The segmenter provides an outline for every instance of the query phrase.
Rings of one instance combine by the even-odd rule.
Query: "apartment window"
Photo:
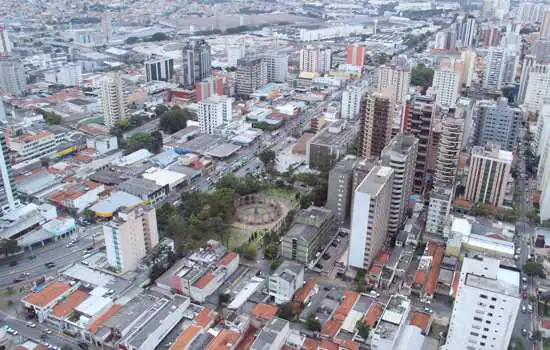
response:
[[[485,346],[485,343],[484,342],[480,342],[481,347],[482,346]]]
[[[491,299],[492,301],[496,301],[498,299],[496,297],[492,297]],[[503,301],[504,301],[504,300],[503,299]]]
[[[490,305],[489,308],[491,309],[495,309],[495,306],[494,305]]]
[[[474,332],[470,332],[470,335],[475,336],[475,337],[479,336],[479,333]]]
[[[482,319],[478,317],[474,317],[473,319],[475,320],[473,321],[482,322]]]
[[[482,294],[481,293],[480,298],[485,299],[489,298],[487,296],[487,295]]]
[[[489,331],[489,329],[487,328],[483,328],[484,331]]]

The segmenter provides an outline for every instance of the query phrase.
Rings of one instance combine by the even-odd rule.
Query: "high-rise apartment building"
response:
[[[264,86],[268,83],[267,76],[267,63],[261,58],[244,58],[239,60],[236,73],[236,95],[243,95],[247,96],[253,93],[258,89]]]
[[[396,235],[401,228],[405,220],[406,209],[409,195],[412,194],[416,159],[418,148],[418,140],[413,134],[398,133],[381,152],[380,161],[380,165],[392,168],[394,172],[394,176],[392,184],[392,189],[391,202],[389,216],[388,232],[392,235]]]
[[[348,260],[349,266],[360,269],[368,269],[376,256],[382,248],[387,238],[387,231],[389,219],[389,212],[391,205],[392,184],[394,175],[393,169],[388,167],[378,166],[374,166],[370,172],[363,180],[355,191],[353,201],[353,209],[351,221],[351,234]]]
[[[451,108],[455,106],[460,86],[459,85],[460,78],[459,73],[449,68],[440,68],[436,70],[435,69],[432,87],[435,91],[436,95],[436,103],[438,107]]]
[[[354,188],[353,187],[353,173],[358,160],[355,156],[348,155],[338,162],[329,173],[329,180],[327,196],[327,201],[325,207],[331,210],[334,214],[339,224],[344,224],[347,219],[349,218]]]
[[[475,109],[477,116],[477,123],[473,137],[473,145],[485,146],[490,143],[496,143],[500,145],[501,149],[509,151],[515,151],[520,130],[524,115],[524,111],[520,107],[509,106],[506,98],[502,97],[495,101],[483,100],[477,102]]]
[[[231,97],[214,95],[198,103],[198,119],[201,132],[205,134],[214,134],[216,128],[227,122],[232,120],[232,104],[233,100]]]
[[[196,83],[195,89],[195,93],[196,101],[199,102],[203,101],[209,97],[217,95],[219,96],[224,95],[224,77],[216,76],[212,76],[204,80]]]
[[[430,198],[426,226],[426,231],[432,234],[442,236],[445,223],[450,211],[453,198],[459,159],[463,142],[464,126],[464,110],[459,109],[451,110],[442,116],[441,125],[441,131],[439,136],[433,182],[433,189]]]
[[[321,74],[326,73],[330,70],[331,66],[332,58],[332,53],[331,49],[327,48],[317,48],[312,46],[308,46],[300,51],[300,71],[312,72],[321,73]]]
[[[82,72],[82,68],[81,64],[72,62],[64,65],[60,67],[56,75],[56,80],[57,84],[60,84],[66,86],[79,86],[82,84],[83,80]]]
[[[18,204],[17,195],[15,191],[14,181],[10,162],[8,156],[8,149],[5,137],[5,130],[0,130],[0,174],[2,178],[2,182],[0,185],[0,206],[1,214],[14,210]],[[2,104],[1,99],[0,104]]]
[[[22,62],[16,58],[4,57],[0,57],[0,93],[5,93],[17,96],[22,94],[25,88],[26,84],[26,80],[24,67]]]
[[[458,16],[456,21],[457,39],[460,42],[462,47],[473,47],[475,40],[477,32],[477,25],[474,17],[470,16]]]
[[[464,198],[478,204],[479,203],[488,204],[494,206],[502,206],[506,192],[507,185],[510,179],[510,171],[513,159],[512,152],[501,150],[499,145],[489,145],[485,147],[475,146],[472,148],[467,181]]]
[[[111,14],[108,12],[106,12],[101,15],[101,23],[102,35],[103,33],[105,43],[110,43],[113,34],[112,31],[112,25]]]
[[[360,82],[353,84],[349,84],[346,88],[342,93],[341,110],[341,118],[349,120],[355,119],[360,113],[361,109],[361,102],[364,95],[366,91],[366,86]]]
[[[364,46],[359,45],[355,44],[356,45],[351,45],[346,48],[346,63],[352,65],[361,67],[364,66],[366,50]]]
[[[423,194],[426,182],[426,177],[428,174],[428,163],[430,146],[432,142],[432,128],[436,109],[435,102],[435,98],[431,96],[414,95],[406,107],[405,114],[406,119],[404,123],[404,128],[406,132],[410,132],[419,140],[413,189],[416,194]]]
[[[410,83],[411,72],[409,64],[405,58],[399,57],[398,59],[394,59],[391,64],[379,66],[379,71],[377,87],[377,91],[384,93],[388,91],[392,91],[392,98],[395,103],[401,104],[406,101]]]
[[[523,62],[520,79],[520,83],[518,95],[518,102],[522,104],[525,100],[526,95],[531,73],[544,75],[550,73],[550,65],[543,63],[538,63],[536,56],[532,55],[526,55],[523,60]],[[531,92],[536,92],[539,87],[538,84],[533,84],[531,88]],[[530,96],[531,101],[535,101],[535,96]]]
[[[283,83],[287,81],[288,75],[288,55],[280,53],[275,53],[268,55],[264,56],[263,59],[265,60],[267,72],[267,82]]]
[[[194,86],[196,82],[200,81],[210,76],[212,71],[211,60],[211,47],[205,40],[199,39],[201,40],[191,40],[182,48],[182,84]]]
[[[547,64],[550,62],[549,58],[550,56],[550,40],[548,39],[544,39],[538,38],[531,46],[531,55],[535,56],[536,60],[536,62],[540,63]]]
[[[390,98],[380,93],[367,93],[363,99],[362,104],[361,113],[360,148],[362,157],[379,156],[382,150],[389,142],[391,138],[393,110],[393,104]]]
[[[505,64],[505,49],[493,47],[489,49],[485,61],[486,68],[485,69],[482,84],[483,88],[495,90],[499,90],[503,87],[503,83]]]
[[[100,90],[101,102],[104,121],[104,125],[111,128],[118,124],[119,121],[129,119],[129,114],[127,100],[127,96],[125,90],[125,84],[119,73],[110,73],[103,78],[100,84],[101,89]]]
[[[174,75],[174,60],[171,58],[162,57],[164,58],[156,58],[145,62],[146,82],[155,81],[171,81]]]
[[[475,68],[476,58],[476,54],[475,50],[464,50],[461,54],[461,58],[464,63],[463,80],[462,78],[463,83],[466,87],[470,87],[472,80]]]
[[[0,25],[0,57],[4,57],[11,56],[12,49],[12,45],[8,35],[8,31],[7,30],[4,26]]]
[[[456,31],[452,28],[440,31],[436,35],[435,40],[435,44],[434,48],[439,50],[452,51],[456,51]]]
[[[529,24],[537,22],[542,22],[543,20],[545,10],[547,7],[547,5],[543,3],[529,2],[522,2],[519,7],[518,14],[516,19],[522,23]]]
[[[539,203],[540,209],[540,217],[541,221],[550,219],[550,104],[545,104],[540,113],[538,121],[537,146],[536,154],[540,156],[537,171],[537,182],[538,188],[541,192]]]
[[[458,288],[454,302],[449,328],[444,349],[449,350],[508,349],[522,300],[520,294],[520,272],[515,268],[503,265],[496,259],[477,255],[473,257],[465,257],[460,273]]]
[[[107,258],[109,265],[121,273],[137,269],[141,261],[146,255],[151,253],[159,241],[156,214],[154,207],[141,205],[131,209],[127,208],[121,209],[117,215],[110,222],[103,224],[103,231],[105,242]]]
[[[541,38],[546,39],[550,39],[550,8],[545,8],[543,16],[542,23],[540,29],[540,34]]]
[[[486,48],[491,47],[495,47],[499,46],[501,39],[501,34],[500,27],[496,25],[490,24],[483,24],[481,28],[481,42],[482,46]]]
[[[550,97],[550,69],[546,69],[547,65],[536,65],[534,67],[543,68],[538,70],[532,69],[529,75],[524,98],[524,105],[528,111],[535,112],[540,111],[544,103],[549,101]]]

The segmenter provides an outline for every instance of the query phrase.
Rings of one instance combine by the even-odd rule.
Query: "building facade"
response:
[[[196,83],[195,89],[195,93],[196,101],[199,102],[203,101],[209,97],[217,95],[219,96],[224,95],[224,77],[218,77],[212,76],[204,80]]]
[[[121,120],[125,120],[129,118],[127,96],[124,82],[119,73],[112,73],[105,76],[100,83],[100,91],[102,110],[103,111],[104,125],[111,128],[117,125]]]
[[[345,90],[344,89],[342,93],[341,108],[341,119],[354,119],[360,114],[361,108],[361,102],[366,90],[364,84],[353,84],[347,86]]]
[[[364,65],[365,59],[365,55],[366,51],[364,46],[359,45],[355,44],[357,45],[351,45],[346,48],[346,63],[351,65],[363,67]]]
[[[268,83],[267,76],[267,65],[265,60],[261,58],[245,58],[238,60],[236,75],[236,94],[239,95],[247,96],[253,93],[258,89],[264,86]]]
[[[344,224],[349,217],[350,213],[353,193],[353,173],[358,160],[355,156],[348,155],[338,162],[329,173],[329,180],[327,196],[327,200],[325,207],[331,210],[334,214],[339,224]]]
[[[374,166],[370,172],[363,180],[355,190],[353,202],[353,209],[351,221],[351,234],[348,261],[349,266],[360,269],[368,269],[371,265],[374,259],[383,246],[387,238],[387,233],[391,203],[392,185],[394,173],[392,168],[380,166]]]
[[[22,62],[15,58],[5,57],[0,57],[0,92],[1,92],[17,96],[22,94],[25,88],[26,84],[26,80],[24,67]]]
[[[326,73],[330,70],[331,66],[332,58],[332,51],[327,48],[318,48],[309,46],[300,51],[300,66],[299,64],[300,71],[304,72]]]
[[[547,65],[537,65],[538,68],[544,68],[539,70],[533,69],[529,74],[528,81],[526,87],[524,99],[524,104],[528,111],[533,112],[539,111],[544,103],[548,102],[550,98],[550,69],[545,69]]]
[[[398,59],[389,64],[380,66],[379,71],[377,87],[377,91],[385,93],[388,90],[392,92],[392,98],[395,103],[405,103],[407,99],[407,96],[410,84],[411,72],[410,65],[406,59]]]
[[[217,128],[226,122],[231,121],[233,117],[232,112],[232,105],[233,99],[226,96],[219,96],[215,95],[208,98],[198,104],[198,119],[201,132],[205,134],[213,134]]]
[[[5,138],[4,133],[4,129],[0,134],[0,173],[2,180],[0,191],[0,206],[2,214],[6,212],[13,211],[16,207],[18,203],[17,195],[15,191],[13,176],[11,165],[7,157],[8,153],[8,149]]]
[[[288,55],[279,53],[272,53],[274,54],[267,55],[263,58],[265,62],[267,71],[267,82],[283,83],[287,81],[288,75]]]
[[[379,156],[382,150],[390,141],[392,131],[393,113],[393,104],[391,98],[379,93],[367,93],[363,99],[361,110],[360,151],[362,157]]]
[[[304,285],[304,266],[300,263],[287,260],[284,260],[278,268],[269,276],[268,287],[268,294],[274,298],[276,304],[282,304],[291,301],[293,296],[296,291]]]
[[[491,47],[488,51],[487,55],[485,59],[486,67],[484,72],[482,85],[484,89],[499,90],[503,87],[503,83],[505,68],[506,55],[504,49],[500,48]]]
[[[171,58],[157,58],[145,62],[145,72],[147,82],[154,81],[171,81],[174,75],[174,60]]]
[[[183,85],[194,86],[196,82],[200,81],[210,76],[212,71],[211,60],[211,47],[206,41],[201,39],[202,40],[191,40],[182,48],[182,81]]]
[[[490,143],[495,143],[500,145],[501,149],[508,151],[515,151],[520,130],[524,115],[524,111],[520,107],[510,106],[506,98],[502,97],[495,101],[491,101],[485,100],[477,102],[474,113],[477,114],[477,124],[474,131],[473,140],[474,145],[484,146]]]

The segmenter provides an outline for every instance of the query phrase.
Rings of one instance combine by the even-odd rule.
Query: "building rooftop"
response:
[[[88,298],[88,295],[85,291],[77,290],[71,294],[56,305],[52,310],[52,314],[56,317],[61,318],[65,317],[74,310],[77,306],[83,302]]]
[[[339,307],[335,312],[334,317],[337,320],[344,321],[350,311],[352,310],[353,306],[359,297],[359,294],[355,292],[348,290],[347,289],[344,293],[343,299]]]
[[[374,327],[377,322],[380,318],[383,312],[384,306],[378,302],[374,302],[370,307],[362,320],[365,325],[371,328]]]
[[[389,180],[393,173],[393,169],[388,167],[378,166],[374,166],[372,169],[355,190],[362,193],[368,193],[374,196],[377,196],[383,187],[388,184],[388,180]]]
[[[208,345],[204,350],[231,350],[236,343],[240,336],[240,333],[232,331],[228,329],[222,329],[218,334]]]
[[[125,192],[134,194],[139,196],[143,195],[147,195],[155,192],[161,189],[162,187],[152,180],[141,178],[130,178],[125,181],[121,183],[117,187],[118,189]]]
[[[277,345],[275,341],[279,335],[284,329],[286,327],[288,327],[289,323],[288,321],[275,317],[274,317],[265,325],[256,338],[254,342],[250,348],[252,350],[261,350],[268,349],[273,346]]]
[[[96,331],[108,320],[119,312],[122,307],[122,305],[118,304],[114,304],[104,313],[92,323],[88,325],[88,329],[91,333],[95,334]]]
[[[303,271],[304,267],[302,264],[292,261],[288,260],[284,260],[281,264],[275,271],[271,276],[278,276],[288,281],[292,281],[295,277],[297,275],[302,271]]]
[[[270,320],[278,314],[279,308],[276,306],[268,304],[256,304],[256,306],[252,309],[251,314],[252,316],[265,320]]]
[[[324,145],[330,147],[334,147],[341,148],[347,146],[354,138],[356,131],[354,128],[344,124],[343,122],[335,122],[324,128],[318,133],[310,139],[309,144]]]
[[[395,136],[386,147],[382,150],[381,154],[381,158],[383,161],[386,157],[390,159],[398,159],[403,160],[409,155],[411,148],[415,146],[418,142],[418,139],[414,135],[410,134],[406,134],[400,133]]]
[[[46,285],[43,289],[36,292],[32,292],[23,298],[24,302],[40,307],[46,306],[52,302],[59,298],[69,291],[71,287],[69,284],[62,282],[53,282]]]
[[[95,204],[90,209],[95,212],[97,216],[101,216],[110,217],[116,211],[122,207],[128,207],[130,208],[138,205],[143,202],[139,197],[132,195],[123,191],[113,191],[109,197]]]
[[[519,288],[520,272],[514,269],[500,267],[498,270],[496,279],[471,274],[467,274],[465,282],[466,285],[480,289],[491,291],[497,293],[519,298],[520,294]]]
[[[224,159],[232,155],[238,151],[241,147],[241,146],[234,144],[228,143],[225,143],[221,144],[216,146],[216,147],[209,149],[205,154],[214,158]]]
[[[475,146],[472,148],[471,155],[485,158],[497,160],[506,163],[511,164],[514,158],[512,152],[500,149],[500,144],[490,144],[484,147],[482,146]]]
[[[429,330],[429,327],[431,323],[432,318],[431,314],[419,311],[414,311],[410,323],[410,324],[418,327],[425,331]]]
[[[301,303],[305,302],[308,297],[315,290],[313,289],[317,287],[317,283],[314,279],[310,279],[306,281],[306,282],[302,287],[298,289],[294,295],[294,301]]]
[[[203,327],[196,325],[191,325],[185,329],[178,337],[174,343],[170,348],[172,350],[177,350],[184,349],[203,331]]]

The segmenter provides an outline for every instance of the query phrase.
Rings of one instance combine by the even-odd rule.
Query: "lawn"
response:
[[[270,197],[291,201],[295,206],[298,205],[298,201],[296,199],[296,195],[297,191],[290,189],[278,188],[272,187],[262,192],[266,195]]]

